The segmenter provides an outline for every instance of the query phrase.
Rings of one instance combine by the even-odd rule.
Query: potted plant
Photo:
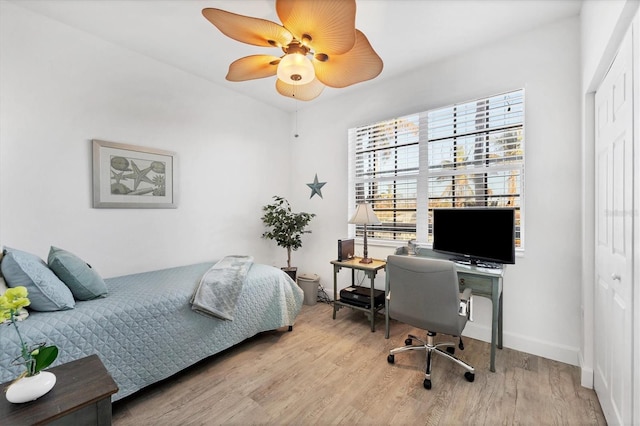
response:
[[[42,370],[54,362],[58,354],[58,348],[52,345],[48,346],[44,343],[28,346],[21,334],[18,327],[18,322],[23,308],[30,305],[27,288],[23,286],[17,286],[6,290],[4,294],[0,295],[0,323],[6,322],[14,327],[20,342],[21,354],[12,361],[14,365],[24,364],[26,370],[7,387],[5,395],[8,401],[14,403],[22,403],[34,400],[50,391],[57,381],[54,373]]]
[[[289,203],[285,198],[277,196],[273,196],[274,202],[263,207],[264,214],[261,219],[267,228],[262,237],[268,239],[275,240],[278,246],[283,247],[287,249],[287,268],[282,268],[295,282],[296,276],[297,268],[291,266],[291,252],[296,250],[302,246],[301,236],[305,233],[311,233],[311,231],[305,229],[315,214],[302,212],[298,213],[293,213]]]

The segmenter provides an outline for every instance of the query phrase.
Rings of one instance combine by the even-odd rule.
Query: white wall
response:
[[[577,365],[580,342],[580,313],[581,229],[580,82],[579,21],[576,16],[435,64],[428,64],[383,86],[369,90],[365,83],[362,90],[330,102],[311,105],[299,113],[298,126],[300,137],[292,141],[294,158],[300,159],[292,173],[292,191],[296,209],[319,214],[312,224],[313,233],[307,236],[295,259],[302,272],[318,272],[326,289],[332,290],[332,269],[329,261],[336,257],[336,240],[347,235],[347,129],[362,124],[525,87],[526,105],[526,162],[525,179],[526,251],[506,272],[504,294],[504,342],[506,346]],[[489,341],[491,318],[490,301],[477,297],[476,321],[467,327],[467,335]],[[312,181],[316,171],[321,181],[328,181],[323,188],[324,198],[309,198],[310,192],[305,184]],[[382,259],[393,250],[387,247],[374,247],[370,245],[369,254]],[[384,273],[377,277],[376,287],[384,288]],[[342,272],[341,287],[347,286],[349,274]]]
[[[595,90],[601,81],[612,61],[621,40],[630,24],[633,13],[638,7],[638,0],[590,0],[584,2],[581,11],[582,83],[585,89]]]
[[[273,194],[287,195],[289,188],[289,115],[188,74],[5,2],[0,3],[0,244],[32,252],[46,259],[50,245],[66,248],[86,260],[105,277],[217,259],[227,254],[253,254],[257,260],[268,264],[279,263],[273,243],[262,239],[261,206],[269,202]],[[92,209],[91,142],[93,138],[175,151],[178,156],[178,184],[179,206],[176,210]]]

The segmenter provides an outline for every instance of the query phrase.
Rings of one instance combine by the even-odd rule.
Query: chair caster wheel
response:
[[[394,355],[390,354],[391,355],[388,355],[387,359],[388,363],[393,364],[395,360],[394,359]]]
[[[431,380],[427,379],[425,379],[423,383],[424,388],[427,389],[431,389],[432,385]]]
[[[466,372],[464,375],[466,379],[470,382],[474,382],[475,376],[475,374],[470,372]]]
[[[447,347],[446,350],[448,353],[454,355],[455,353],[455,347]]]
[[[407,338],[404,343],[405,343],[406,346],[408,346],[412,345],[412,340],[411,338]]]

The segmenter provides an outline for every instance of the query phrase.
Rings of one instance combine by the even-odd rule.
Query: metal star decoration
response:
[[[321,197],[319,198],[323,198],[321,191],[321,188],[327,183],[325,182],[320,182],[318,181],[317,172],[316,174],[313,183],[308,183],[307,186],[311,189],[311,193],[310,198],[317,194]]]

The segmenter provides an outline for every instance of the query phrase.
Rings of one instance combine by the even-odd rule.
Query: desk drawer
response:
[[[458,274],[460,290],[462,291],[467,288],[471,288],[474,295],[482,295],[486,296],[491,297],[492,291],[492,283],[493,279],[489,277],[482,277],[475,275],[468,274],[459,272]]]

